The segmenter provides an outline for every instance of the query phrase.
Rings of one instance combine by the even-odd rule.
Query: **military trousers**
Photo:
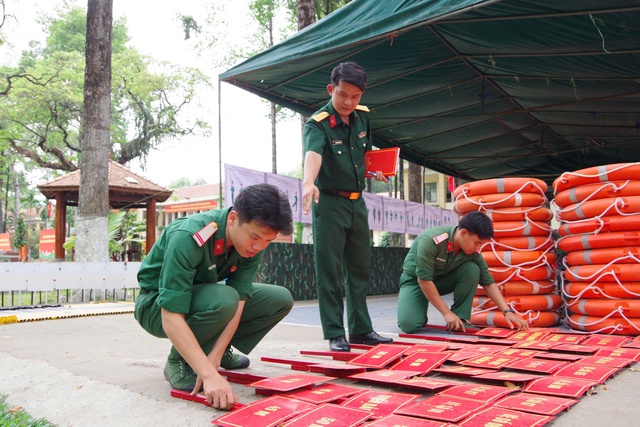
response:
[[[453,293],[454,302],[450,309],[463,320],[469,320],[471,313],[473,299],[479,280],[480,270],[476,263],[469,261],[463,263],[443,277],[436,279],[434,283],[440,296]],[[422,328],[427,321],[427,312],[429,303],[420,286],[417,279],[403,272],[401,276],[397,310],[397,325],[404,333],[413,333]]]
[[[236,313],[239,301],[239,295],[235,289],[222,283],[198,284],[193,287],[190,311],[185,316],[185,321],[194,334],[204,353],[209,353],[220,335]],[[271,329],[290,312],[293,306],[293,299],[288,289],[274,285],[254,283],[254,290],[252,298],[246,300],[239,324],[230,344],[245,354],[249,354]],[[136,300],[134,314],[136,319],[147,332],[159,338],[168,338],[162,327],[161,308],[155,302],[158,296],[157,290],[145,294],[141,293]],[[177,351],[172,347],[170,357],[177,357]]]
[[[316,273],[316,282],[321,322],[324,339],[332,339],[345,334],[344,321],[344,307],[343,296],[346,296],[346,305],[349,334],[365,334],[373,331],[366,300],[369,286],[370,268],[370,243],[367,208],[363,198],[352,200],[336,195],[321,193],[318,204],[313,205],[313,215],[314,256]]]

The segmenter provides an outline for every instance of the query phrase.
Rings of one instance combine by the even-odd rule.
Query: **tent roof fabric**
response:
[[[220,79],[308,116],[329,100],[326,89],[332,68],[342,61],[356,61],[368,72],[368,86],[361,102],[370,108],[374,146],[381,147],[400,146],[402,158],[464,180],[517,176],[538,177],[550,183],[562,173],[596,165],[640,160],[640,6],[636,0],[542,0],[404,0],[400,1],[355,0],[315,24],[220,75]]]

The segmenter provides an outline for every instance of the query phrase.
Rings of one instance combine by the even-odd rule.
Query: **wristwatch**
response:
[[[503,311],[503,315],[506,316],[507,313],[514,313],[515,315],[515,311],[511,308],[509,308]]]

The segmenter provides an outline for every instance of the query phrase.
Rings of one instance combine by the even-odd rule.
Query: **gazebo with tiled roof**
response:
[[[148,252],[156,241],[156,203],[166,201],[171,195],[173,191],[158,185],[132,172],[117,162],[109,160],[109,204],[112,209],[146,208],[146,251]],[[64,259],[64,251],[63,244],[65,240],[66,218],[66,206],[78,206],[80,179],[80,169],[71,173],[39,185],[38,188],[48,199],[56,199],[56,216],[55,227],[56,231],[55,248],[55,259]]]

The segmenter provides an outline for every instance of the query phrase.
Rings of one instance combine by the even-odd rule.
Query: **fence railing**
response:
[[[137,262],[25,262],[2,262],[0,266],[0,297],[2,307],[68,302],[91,301],[109,299],[134,301],[136,292],[139,288],[136,277],[141,263]]]

